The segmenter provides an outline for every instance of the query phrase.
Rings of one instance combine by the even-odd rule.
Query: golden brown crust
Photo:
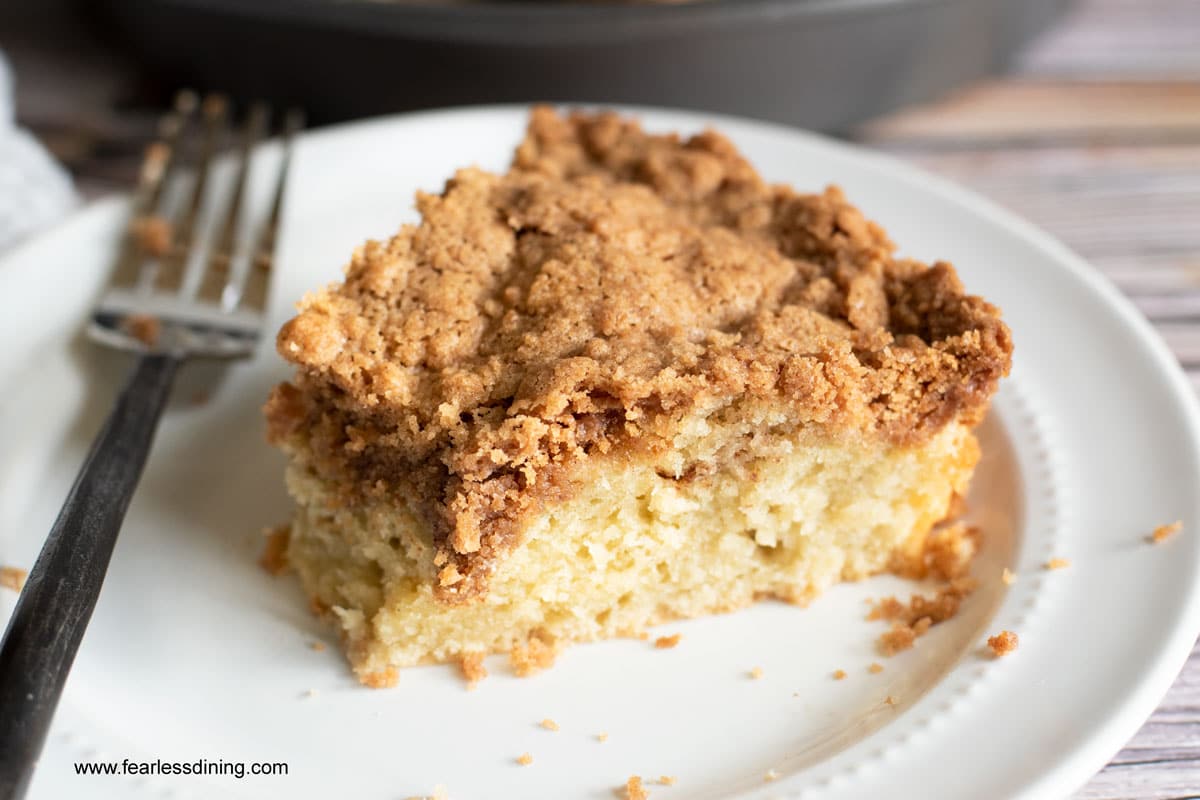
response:
[[[343,283],[308,296],[278,335],[278,351],[299,368],[294,384],[278,387],[266,407],[271,440],[304,452],[315,468],[359,491],[420,496],[440,550],[438,598],[455,603],[483,595],[490,569],[516,545],[520,521],[545,501],[569,492],[569,471],[588,457],[664,447],[685,417],[699,409],[759,404],[783,409],[794,425],[921,443],[951,419],[978,420],[1010,362],[1011,341],[995,307],[965,293],[951,266],[897,259],[883,230],[863,217],[835,187],[813,196],[766,184],[726,139],[711,131],[687,139],[651,135],[613,114],[560,116],[544,108],[535,110],[510,172],[500,177],[474,169],[459,170],[440,195],[418,195],[422,221],[385,243],[369,242],[354,254]]]

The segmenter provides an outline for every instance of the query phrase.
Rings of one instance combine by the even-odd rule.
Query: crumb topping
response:
[[[640,776],[636,775],[629,777],[625,785],[625,790],[626,800],[648,800],[649,796],[649,792],[644,788],[642,780]]]
[[[996,657],[1000,657],[1012,652],[1017,648],[1019,641],[1017,634],[1008,630],[1003,630],[999,634],[989,637],[987,641],[987,645]]]
[[[1153,543],[1160,543],[1164,541],[1180,531],[1183,526],[1182,521],[1176,521],[1168,524],[1157,526],[1153,531],[1150,538]]]
[[[813,195],[766,183],[728,140],[711,130],[688,138],[647,134],[634,122],[609,113],[564,115],[539,107],[506,175],[460,169],[439,194],[417,196],[422,221],[385,242],[368,242],[354,254],[342,283],[307,296],[276,338],[279,352],[299,368],[294,383],[277,388],[266,407],[271,437],[280,443],[301,435],[316,467],[331,475],[355,474],[354,486],[424,498],[447,571],[434,589],[444,602],[464,602],[486,593],[487,574],[516,543],[517,522],[544,498],[563,491],[564,471],[585,457],[668,443],[681,418],[697,410],[761,402],[784,408],[794,423],[918,444],[955,418],[978,420],[1010,362],[1011,338],[995,307],[965,292],[952,266],[898,258],[884,231],[854,208],[836,187]]]
[[[657,649],[671,649],[677,646],[683,636],[679,633],[673,635],[660,637],[655,640],[654,644]]]

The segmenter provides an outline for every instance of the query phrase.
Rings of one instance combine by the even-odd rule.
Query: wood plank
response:
[[[925,145],[955,143],[963,147],[972,143],[1096,141],[1135,136],[1147,141],[1173,141],[1200,142],[1200,83],[1192,81],[1122,82],[1087,82],[1025,78],[1005,81],[993,80],[955,93],[940,102],[920,106],[865,124],[857,134],[866,140]]]
[[[1049,77],[1070,77],[1084,79],[1200,80],[1200,2],[1196,0],[1089,0],[1078,3],[1056,29],[1043,36],[1023,54],[1017,65],[1018,73]]]

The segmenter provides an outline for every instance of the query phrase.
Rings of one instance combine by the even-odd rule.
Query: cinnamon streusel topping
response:
[[[810,195],[766,183],[725,137],[710,131],[685,139],[644,133],[635,122],[609,114],[563,116],[539,107],[507,175],[460,169],[439,195],[418,194],[422,221],[385,242],[368,242],[355,253],[343,282],[306,297],[278,337],[278,352],[299,367],[294,383],[278,387],[266,405],[271,439],[305,451],[314,468],[328,477],[350,479],[364,493],[403,491],[423,499],[438,544],[439,596],[450,603],[480,595],[493,564],[514,546],[518,520],[544,500],[569,491],[568,471],[586,457],[665,447],[682,419],[698,410],[757,404],[783,409],[795,425],[920,444],[953,418],[977,421],[1010,362],[1011,340],[996,308],[966,293],[950,264],[897,259],[885,232],[850,205],[836,187]]]

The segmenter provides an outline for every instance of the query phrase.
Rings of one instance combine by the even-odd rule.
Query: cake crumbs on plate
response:
[[[314,641],[309,644],[310,649],[316,652],[322,652],[326,650],[327,646],[324,642],[318,641]]]
[[[19,567],[5,565],[0,567],[0,587],[8,588],[15,592],[21,592],[24,587],[28,575],[28,571]]]
[[[162,328],[160,320],[152,315],[135,313],[125,316],[121,323],[121,328],[129,335],[148,347],[154,347],[160,337]]]
[[[1017,647],[1019,643],[1019,639],[1016,633],[1009,630],[1003,630],[998,634],[987,639],[987,645],[995,657],[1000,657],[1008,654],[1014,651]]]
[[[659,777],[658,783],[665,786],[672,786],[676,784],[677,780],[676,776],[670,776],[664,775]]]
[[[889,706],[896,706],[898,702],[897,698],[891,695],[887,695],[884,700],[884,703]]]
[[[394,667],[388,667],[385,669],[368,673],[360,677],[361,682],[370,688],[380,689],[393,687],[399,683],[399,671]]]
[[[550,718],[545,718],[539,723],[541,727],[547,730],[556,732],[560,730],[560,727],[557,722]]]
[[[840,681],[846,679],[847,675],[846,671],[842,669],[838,669],[833,672],[832,676],[834,680]]]
[[[932,627],[953,617],[958,611],[963,600],[974,590],[976,583],[974,579],[960,575],[936,591],[932,597],[914,593],[907,604],[894,597],[886,597],[876,601],[867,616],[867,620],[883,620],[892,622],[891,628],[877,639],[877,647],[881,654],[890,657],[913,647],[917,639],[926,634]]]
[[[286,553],[290,536],[290,525],[285,524],[264,529],[265,543],[258,563],[268,573],[276,576],[282,574],[288,567]]]
[[[318,694],[318,690],[311,688],[304,692],[303,696],[306,698],[315,698]]]
[[[449,796],[447,788],[441,784],[437,784],[434,788],[433,793],[429,795],[410,796],[405,800],[449,800]]]
[[[1007,586],[1013,585],[1017,579],[1017,574],[1006,567],[1002,570],[1001,577],[1001,581]]]
[[[882,673],[884,669],[883,665],[877,662],[872,662],[868,668],[868,672],[872,674],[877,674]]]
[[[670,636],[665,636],[659,637],[655,640],[654,644],[657,649],[671,649],[677,646],[682,637],[680,633],[677,633]]]
[[[468,689],[474,689],[488,674],[484,661],[485,654],[481,652],[472,652],[463,654],[459,664],[461,673],[468,685]]]
[[[173,238],[173,231],[171,223],[160,215],[141,215],[130,222],[130,232],[139,250],[145,255],[156,257],[164,256],[169,252]]]
[[[756,666],[750,670],[748,674],[751,679],[756,680],[760,680],[764,675],[763,669],[759,666]]]
[[[1054,557],[1047,561],[1045,565],[1045,568],[1052,571],[1064,569],[1070,566],[1071,564],[1070,560],[1062,557]]]
[[[523,766],[527,766],[533,764],[533,757],[529,752],[525,752],[520,755],[516,760],[517,763]]]
[[[609,736],[608,732],[601,732],[596,735],[597,742],[603,743],[607,741]]]
[[[1171,523],[1162,525],[1156,527],[1149,538],[1152,543],[1161,543],[1180,531],[1183,526],[1181,519]]]
[[[556,651],[552,643],[538,636],[531,636],[525,644],[513,647],[509,654],[509,661],[515,674],[520,677],[526,677],[553,666],[556,658]]]
[[[625,785],[625,794],[626,800],[647,800],[649,797],[649,792],[644,788],[642,780],[640,776],[634,775],[628,778]]]
[[[772,782],[778,780],[781,774],[775,769],[773,768],[766,771],[764,775],[764,782]]]

